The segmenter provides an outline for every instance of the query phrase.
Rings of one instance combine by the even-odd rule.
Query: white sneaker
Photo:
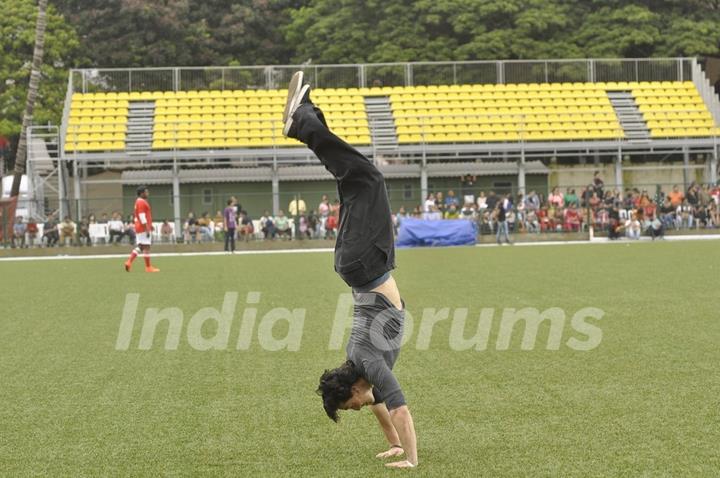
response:
[[[309,89],[309,85],[303,85],[303,71],[298,71],[293,75],[288,88],[288,94],[283,116],[283,120],[284,126],[283,131],[283,135],[288,136],[291,127],[293,122],[292,116],[300,105],[303,98]]]

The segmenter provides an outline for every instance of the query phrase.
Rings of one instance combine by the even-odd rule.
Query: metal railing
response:
[[[304,70],[307,80],[316,88],[465,84],[526,83],[652,81],[685,81],[691,78],[691,69],[695,58],[672,58],[620,59],[580,59],[430,62],[309,65],[276,65],[233,67],[199,67],[107,69],[83,69],[71,70],[69,92],[122,92],[207,90],[269,89],[285,88],[295,70]]]

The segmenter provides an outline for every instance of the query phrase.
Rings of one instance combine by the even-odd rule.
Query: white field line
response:
[[[552,246],[563,245],[623,244],[641,243],[652,242],[651,238],[643,237],[639,240],[619,239],[612,242],[606,238],[595,238],[591,241],[547,241],[514,243],[512,247]],[[0,258],[0,262],[9,262],[67,260],[100,259],[126,259],[130,252],[122,254],[74,255],[40,256],[18,257],[6,257]],[[236,251],[233,255],[255,255],[278,254],[323,253],[333,252],[333,248],[312,248],[306,249],[259,250],[247,251]],[[221,251],[213,251],[211,252],[189,252],[155,253],[150,254],[153,258],[162,257],[220,256],[232,255]],[[720,234],[716,235],[700,235],[670,236],[656,241],[663,242],[713,240],[720,240]],[[478,244],[474,247],[500,247],[494,243]],[[430,247],[422,249],[434,249]]]

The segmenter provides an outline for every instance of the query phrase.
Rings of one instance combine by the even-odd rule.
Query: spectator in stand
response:
[[[551,206],[560,207],[564,206],[564,198],[557,187],[552,189],[551,193],[548,198],[548,201]]]
[[[292,231],[290,223],[288,218],[284,214],[283,210],[279,210],[278,214],[275,218],[275,226],[278,237],[286,236],[288,239],[292,239]]]
[[[335,199],[332,205],[331,206],[330,215],[334,215],[338,221],[336,221],[336,226],[339,219],[340,203],[339,199]]]
[[[653,216],[652,219],[646,219],[644,222],[644,229],[648,235],[650,235],[653,241],[656,239],[663,239],[664,237],[665,227],[661,220],[657,216]]]
[[[674,185],[672,191],[668,195],[669,198],[673,207],[677,208],[682,205],[684,199],[684,195],[679,189],[679,185]]]
[[[540,199],[535,190],[531,190],[525,199],[525,207],[526,211],[537,211],[540,207],[541,203]]]
[[[28,241],[27,247],[33,247],[38,234],[39,230],[36,220],[32,217],[30,217],[27,224],[26,229],[26,233]]]
[[[518,193],[516,200],[514,212],[515,217],[513,222],[510,223],[512,224],[511,231],[514,232],[525,230],[524,229],[526,213],[526,203],[524,195],[522,193]]]
[[[639,240],[641,233],[641,224],[638,218],[637,213],[633,212],[630,217],[626,221],[624,227],[625,232],[627,237],[632,240]]]
[[[325,239],[333,239],[335,238],[338,225],[338,215],[332,214],[328,216],[325,225]]]
[[[577,232],[580,230],[581,220],[580,213],[576,208],[575,203],[571,202],[568,207],[563,214],[563,218],[564,230],[570,232]]]
[[[327,194],[323,194],[321,198],[321,200],[318,206],[318,213],[320,217],[325,218],[329,215],[330,211],[330,206],[329,199]]]
[[[460,212],[460,218],[470,220],[475,220],[476,216],[476,211],[474,205],[470,202],[466,202]]]
[[[136,234],[134,216],[133,214],[129,214],[126,219],[124,226],[124,235],[128,236],[130,244],[135,244],[136,240]]]
[[[720,209],[716,203],[711,201],[708,211],[709,221],[708,227],[716,228],[720,226]],[[30,226],[28,223],[28,229]]]
[[[234,253],[236,248],[235,239],[236,239],[237,221],[235,206],[232,198],[227,200],[227,205],[223,212],[222,219],[223,227],[225,235],[224,246],[224,252]]]
[[[709,184],[703,184],[702,186],[698,186],[698,191],[699,203],[702,205],[707,205],[713,200],[710,194]]]
[[[464,202],[468,202],[475,203],[475,193],[476,177],[469,174],[461,177],[461,194]]]
[[[210,217],[208,212],[203,212],[202,216],[198,220],[198,224],[202,240],[210,242],[214,241],[214,223]]]
[[[436,205],[432,205],[431,208],[430,212],[426,213],[426,219],[429,220],[440,220],[444,217],[443,216],[439,209]]]
[[[485,195],[484,191],[480,191],[480,192],[477,198],[477,211],[480,213],[484,212],[485,209],[487,209],[487,198]],[[467,203],[469,202],[473,205],[473,202],[468,201],[464,201]]]
[[[459,201],[455,194],[454,190],[450,189],[452,190],[449,190],[447,195],[444,200],[445,208],[447,210],[451,207],[449,206],[455,205],[456,209],[459,207]]]
[[[710,194],[716,205],[720,206],[720,181],[718,181],[717,184],[712,187],[710,191]]]
[[[161,242],[166,243],[170,243],[173,235],[173,228],[170,224],[167,219],[164,219],[160,228],[160,232]]]
[[[672,227],[675,227],[676,223],[675,222],[676,208],[672,206],[669,196],[666,196],[660,208],[660,219],[663,224],[665,229]]]
[[[275,222],[273,218],[267,210],[266,210],[263,215],[260,219],[261,230],[263,234],[265,239],[274,239],[276,234]]]
[[[306,214],[306,210],[307,212],[305,201],[297,194],[290,202],[288,206],[288,212],[291,217],[295,218],[298,216]]]
[[[677,207],[676,212],[676,218],[677,228],[692,228],[694,223],[694,215],[693,217],[694,208],[689,203],[687,199],[684,199],[681,205]]]
[[[310,238],[314,239],[322,237],[321,225],[321,221],[317,211],[312,211],[307,215],[308,226],[308,230]]]
[[[240,234],[243,239],[247,242],[253,236],[255,231],[253,222],[247,211],[241,209],[240,214]]]
[[[108,217],[107,213],[102,213],[101,218],[98,223],[101,224],[107,224],[109,220]]]
[[[598,197],[602,197],[604,193],[603,194],[604,186],[604,182],[600,176],[600,172],[599,171],[595,171],[593,175],[593,182],[592,184],[594,192],[596,192]]]
[[[537,213],[535,209],[530,209],[526,211],[525,222],[525,226],[524,224],[525,230],[529,233],[540,233],[539,219]]]
[[[27,231],[27,227],[23,220],[22,216],[18,216],[13,227],[13,234],[11,243],[11,247],[13,248],[17,247],[17,243],[20,242],[20,248],[25,248],[26,246],[25,235]]]
[[[113,211],[112,218],[109,222],[108,220],[109,242],[111,244],[116,244],[121,241],[125,234],[125,227],[123,222],[119,213]]]
[[[591,197],[589,198],[588,205],[592,210],[597,210],[598,208],[601,204],[602,203],[600,198],[597,192],[593,190]]]
[[[459,212],[455,204],[451,204],[448,209],[444,212],[444,219],[458,219],[459,217]]]
[[[46,243],[47,247],[51,247],[56,245],[59,240],[59,236],[58,225],[55,214],[51,213],[48,218],[44,225],[44,229],[43,238],[46,239]]]
[[[689,205],[694,207],[700,204],[699,191],[698,186],[694,180],[689,187],[687,193],[685,197]]]
[[[73,245],[76,241],[76,224],[71,220],[70,216],[65,216],[64,220],[60,225],[60,245],[65,247],[67,238],[71,239],[70,240],[70,244]]]
[[[488,194],[486,198],[486,208],[491,212],[495,211],[496,206],[499,200],[498,196],[496,195],[494,191],[491,190]]]
[[[317,210],[318,214],[318,223],[319,227],[317,231],[317,237],[325,237],[325,229],[328,216],[330,215],[331,209],[328,196],[325,194],[323,194]]]
[[[304,214],[299,216],[297,223],[298,231],[298,236],[300,239],[311,238],[311,233],[308,223],[307,218]]]
[[[564,207],[569,208],[570,204],[574,204],[577,208],[579,205],[579,201],[574,189],[570,188],[569,187],[563,199],[564,201]]]
[[[435,199],[435,203],[438,209],[441,213],[441,214],[445,212],[445,207],[444,196],[442,192],[437,192],[436,195]]]
[[[290,202],[288,206],[288,212],[293,222],[296,226],[296,231],[295,231],[297,238],[300,238],[299,217],[305,214],[307,210],[305,202],[299,195],[296,195]]]
[[[194,213],[190,211],[185,222],[184,227],[184,239],[185,243],[196,242],[200,242],[200,229],[198,223],[198,221],[195,217]]]
[[[609,211],[609,221],[608,236],[610,240],[618,239],[621,233],[624,228],[624,225],[620,223],[619,210],[617,203]]]
[[[433,210],[431,209],[436,206],[436,201],[435,196],[433,193],[429,193],[424,203],[423,212],[425,213],[429,213]]]
[[[78,224],[77,231],[77,242],[80,247],[84,244],[88,246],[92,246],[92,243],[89,232],[89,218],[82,218]]]

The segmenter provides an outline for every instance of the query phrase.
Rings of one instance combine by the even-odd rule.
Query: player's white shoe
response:
[[[283,115],[283,122],[284,126],[283,131],[283,135],[288,136],[293,122],[293,115],[297,109],[302,103],[302,99],[310,89],[309,85],[303,85],[303,78],[304,76],[302,71],[297,71],[292,77],[288,89],[288,94]]]

